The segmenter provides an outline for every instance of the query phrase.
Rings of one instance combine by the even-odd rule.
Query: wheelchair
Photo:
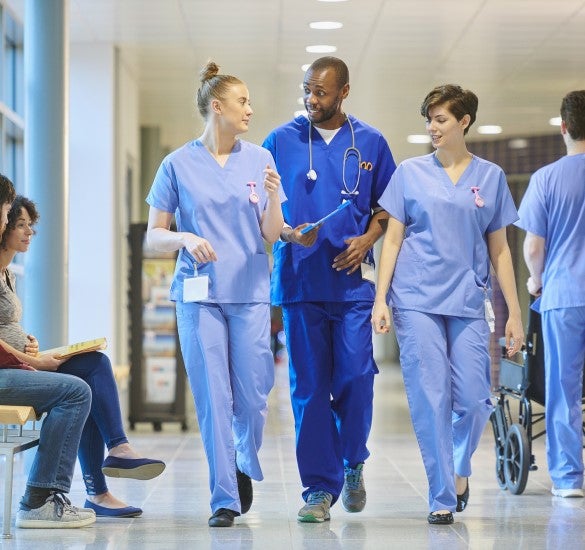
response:
[[[499,386],[494,390],[496,401],[490,418],[495,439],[496,469],[496,479],[502,491],[507,489],[514,494],[521,494],[525,489],[529,472],[538,469],[532,449],[532,442],[546,433],[544,426],[545,412],[533,411],[533,402],[545,407],[545,386],[544,353],[540,314],[530,309],[526,342],[521,352],[523,360],[520,364],[506,357],[505,339],[500,339],[499,344],[503,347],[500,368]],[[517,415],[512,415],[511,401],[518,401]],[[585,375],[583,395],[585,396]]]

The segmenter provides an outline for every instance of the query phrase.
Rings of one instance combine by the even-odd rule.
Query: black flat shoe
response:
[[[457,501],[456,512],[460,512],[464,511],[467,505],[469,497],[469,480],[467,480],[467,483],[465,491],[461,495],[457,495]]]
[[[247,475],[236,468],[236,472],[238,488],[239,497],[241,506],[241,514],[245,514],[250,510],[253,500],[253,490],[251,478]]]
[[[234,519],[238,514],[230,509],[220,508],[209,518],[208,523],[209,527],[230,527],[234,525]]]
[[[448,525],[454,522],[453,514],[450,512],[444,513],[439,514],[435,513],[430,513],[427,518],[429,524],[438,525]]]

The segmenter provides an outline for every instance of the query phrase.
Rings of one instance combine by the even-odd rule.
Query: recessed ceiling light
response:
[[[304,72],[306,72],[310,66],[312,64],[305,64],[301,66],[301,70]],[[305,89],[304,88],[303,84],[300,85],[301,89]]]
[[[500,126],[496,125],[486,125],[482,126],[479,126],[477,129],[478,133],[483,134],[498,134],[502,133],[502,129]]]
[[[509,148],[512,149],[518,150],[519,149],[524,149],[528,147],[528,140],[524,138],[517,138],[509,141],[508,144]]]
[[[429,135],[425,134],[415,134],[413,135],[408,135],[407,137],[407,141],[408,143],[417,144],[426,144],[431,142],[431,139]]]
[[[309,25],[311,29],[327,30],[334,29],[338,29],[343,27],[343,24],[341,22],[329,21],[317,21],[315,22],[310,22]]]
[[[313,45],[305,47],[307,53],[332,53],[337,51],[337,47],[336,46],[328,45]]]
[[[549,120],[549,124],[552,126],[560,126],[561,124],[561,118],[560,116],[558,117],[554,117],[550,119]]]

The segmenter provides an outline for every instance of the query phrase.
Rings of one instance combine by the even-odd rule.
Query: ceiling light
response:
[[[337,51],[337,47],[336,46],[326,45],[311,45],[313,46],[308,46],[305,48],[308,53],[332,53]]]
[[[408,143],[417,144],[426,144],[431,142],[431,139],[429,135],[425,134],[414,134],[412,135],[408,135],[407,137],[407,141]]]
[[[318,21],[316,22],[310,22],[309,25],[311,29],[327,30],[343,28],[343,24],[341,22],[329,21]]]
[[[502,129],[500,126],[496,125],[486,125],[482,126],[479,126],[477,129],[478,133],[483,134],[498,134],[502,133]]]
[[[304,72],[306,72],[310,66],[312,64],[305,64],[301,66],[301,70]],[[302,84],[301,83],[301,88],[304,89],[304,85]]]
[[[527,139],[523,138],[517,138],[509,141],[508,144],[509,148],[512,149],[518,150],[519,149],[523,149],[527,148],[529,144]]]
[[[552,126],[560,126],[561,124],[561,118],[560,116],[558,117],[554,117],[550,119],[549,120],[549,124]]]

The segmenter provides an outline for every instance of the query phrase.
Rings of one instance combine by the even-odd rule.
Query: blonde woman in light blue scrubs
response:
[[[228,527],[234,525],[234,518],[248,511],[253,500],[251,479],[261,481],[263,476],[258,457],[267,411],[266,400],[274,382],[273,361],[270,345],[269,267],[264,241],[271,243],[278,239],[283,226],[281,202],[285,200],[271,154],[263,148],[241,140],[236,136],[247,131],[252,112],[247,86],[236,77],[218,74],[217,64],[210,62],[201,70],[201,86],[197,94],[198,108],[206,123],[203,134],[170,154],[162,161],[147,199],[150,208],[147,237],[151,247],[164,251],[179,251],[170,297],[175,301],[180,344],[196,407],[200,430],[209,465],[212,515],[208,522],[211,527]],[[207,295],[184,296],[184,286],[195,276]],[[174,215],[178,231],[169,230]]]
[[[390,314],[386,301],[389,288],[395,330],[400,349],[400,360],[413,423],[429,483],[429,524],[452,524],[454,511],[464,511],[468,501],[471,460],[491,411],[489,336],[492,317],[490,301],[490,262],[494,268],[509,310],[505,333],[509,355],[519,352],[524,338],[511,258],[506,236],[506,226],[517,220],[518,216],[501,168],[468,152],[464,136],[475,119],[478,102],[474,93],[453,85],[438,86],[428,94],[420,108],[436,152],[407,160],[399,165],[378,203],[391,215],[383,245],[372,317],[373,329],[378,333],[389,332]]]

